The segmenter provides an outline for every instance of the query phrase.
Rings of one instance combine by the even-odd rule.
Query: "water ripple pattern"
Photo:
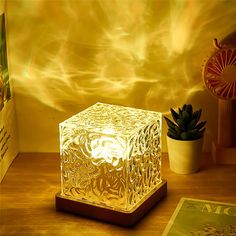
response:
[[[61,173],[61,194],[72,199],[110,208],[123,211],[127,211],[138,206],[147,195],[156,188],[161,181],[161,175],[160,171],[161,161],[161,113],[113,105],[97,103],[60,124]]]

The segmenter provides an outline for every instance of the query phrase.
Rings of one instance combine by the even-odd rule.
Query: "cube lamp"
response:
[[[122,225],[129,226],[134,224],[152,207],[162,198],[166,195],[167,187],[166,181],[161,179],[161,113],[157,112],[101,103],[97,103],[74,116],[73,116],[60,124],[60,145],[61,167],[61,192],[56,195],[56,209],[74,213]]]

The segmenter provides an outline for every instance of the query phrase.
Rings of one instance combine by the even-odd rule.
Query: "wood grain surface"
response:
[[[199,172],[189,175],[179,175],[172,172],[169,168],[167,155],[163,153],[163,163],[162,168],[163,178],[167,179],[168,185],[167,197],[163,200],[154,208],[136,225],[132,228],[126,228],[58,211],[55,210],[55,194],[60,191],[60,177],[59,154],[22,153],[17,156],[0,186],[0,235],[25,235],[41,235],[60,236],[93,235],[100,236],[105,235],[120,236],[133,235],[138,236],[145,235],[160,236],[164,230],[181,197],[186,197],[232,203],[236,203],[236,165],[225,165],[217,166],[213,164],[208,154],[203,154],[201,168]]]

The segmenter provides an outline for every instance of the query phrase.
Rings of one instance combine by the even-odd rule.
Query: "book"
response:
[[[187,198],[181,198],[173,214],[162,235],[163,236],[236,236],[236,204],[225,203],[213,201],[202,200]]]
[[[14,105],[13,98],[11,90],[11,82],[9,76],[7,57],[6,32],[5,23],[5,19],[4,6],[0,4],[0,182],[1,182],[9,167],[12,162],[16,156],[18,152],[17,130],[16,127],[16,118]]]

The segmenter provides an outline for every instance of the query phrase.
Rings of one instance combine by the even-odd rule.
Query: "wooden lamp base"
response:
[[[164,197],[166,196],[167,190],[167,181],[163,180],[158,189],[136,209],[131,212],[122,212],[107,208],[104,208],[69,199],[62,196],[58,193],[55,197],[56,209],[59,210],[72,213],[77,214],[88,217],[124,226],[132,226],[136,223],[158,202]]]

